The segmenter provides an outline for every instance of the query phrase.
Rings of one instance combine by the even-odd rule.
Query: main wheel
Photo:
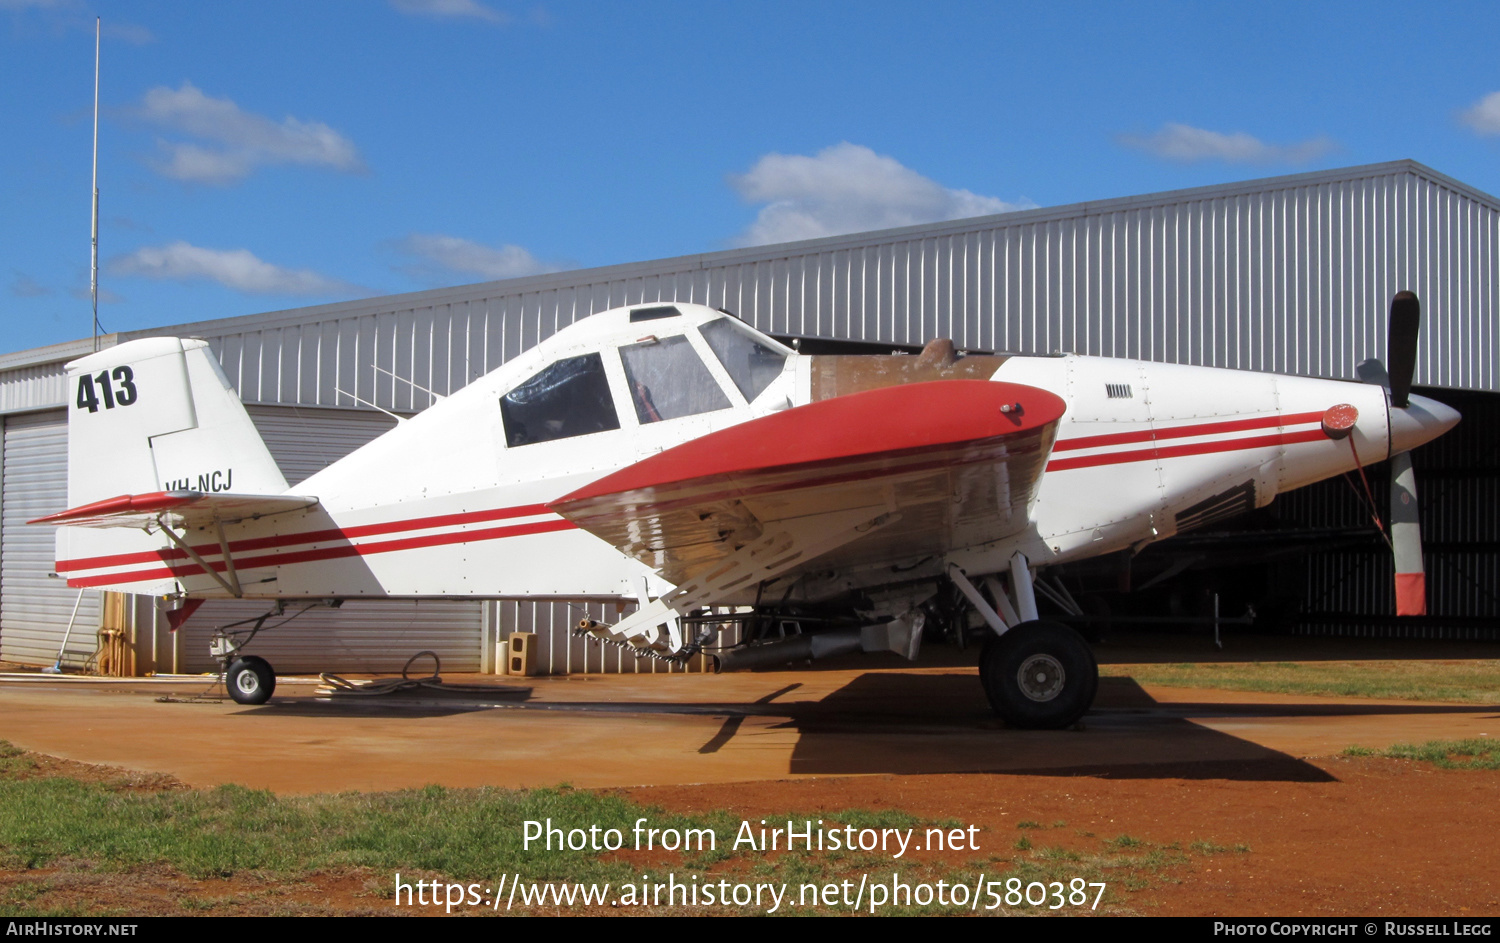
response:
[[[1010,726],[1029,729],[1060,729],[1074,724],[1090,707],[1097,692],[1098,670],[1092,651],[1077,633],[1065,625],[1043,621],[1022,622],[999,637],[990,637],[980,656],[980,679],[992,707]]]
[[[275,686],[275,673],[271,666],[263,659],[256,656],[244,656],[231,662],[226,673],[225,681],[231,698],[239,704],[256,705],[265,703],[273,694]]]

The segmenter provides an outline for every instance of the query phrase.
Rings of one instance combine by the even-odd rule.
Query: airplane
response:
[[[1410,452],[1458,422],[1456,410],[1410,392],[1421,305],[1408,291],[1392,301],[1389,371],[1368,360],[1365,383],[1068,354],[1040,356],[964,352],[940,338],[914,354],[804,354],[721,310],[688,303],[635,304],[586,317],[434,404],[290,490],[205,340],[162,337],[135,340],[70,362],[68,509],[34,521],[58,526],[56,571],[72,586],[156,595],[174,630],[205,598],[264,598],[274,605],[248,629],[220,628],[212,646],[235,702],[262,704],[274,693],[275,670],[243,648],[271,616],[288,608],[380,597],[519,597],[636,602],[637,611],[610,625],[583,619],[576,632],[644,658],[678,661],[704,651],[724,670],[769,666],[851,652],[891,652],[917,659],[924,634],[960,643],[981,633],[980,682],[994,710],[1012,727],[1072,727],[1094,700],[1099,672],[1089,646],[1073,628],[1039,616],[1037,594],[1045,568],[1142,547],[1226,515],[1267,505],[1280,493]],[[1415,517],[1393,523],[1402,612],[1426,605]],[[737,645],[711,645],[723,625],[742,628]],[[1415,496],[1407,457],[1395,493]]]

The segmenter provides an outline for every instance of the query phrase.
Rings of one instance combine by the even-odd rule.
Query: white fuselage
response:
[[[787,352],[780,374],[748,401],[695,329],[723,315],[684,304],[682,318],[636,324],[614,311],[579,322],[291,489],[319,500],[316,507],[227,525],[224,533],[246,597],[421,596],[635,598],[644,579],[651,597],[668,589],[649,569],[547,509],[551,502],[611,472],[707,433],[811,401],[810,357]],[[1376,386],[1239,371],[1070,355],[1007,358],[991,379],[1040,387],[1068,404],[1024,534],[959,550],[949,556],[972,574],[1000,571],[1017,549],[1040,566],[1090,557],[1168,537],[1183,528],[1271,502],[1275,494],[1388,458],[1392,448],[1384,389]],[[618,414],[618,428],[523,445],[509,444],[499,399],[556,360],[599,352]],[[687,335],[729,405],[676,419],[639,421],[617,348],[649,335]],[[224,587],[184,562],[170,574],[127,553],[110,564],[70,571],[72,585],[108,586],[139,592],[182,591],[195,596],[224,596]],[[1337,404],[1353,404],[1359,416],[1349,438],[1330,439],[1319,426],[1324,412]],[[1402,433],[1401,449],[1435,437],[1453,423],[1443,407],[1421,401],[1433,421]],[[217,540],[202,532],[187,537],[210,563],[223,561]],[[882,581],[877,567],[853,581],[864,586]]]

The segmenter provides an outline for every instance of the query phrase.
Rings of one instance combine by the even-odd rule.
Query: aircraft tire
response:
[[[1065,625],[1039,620],[1020,624],[999,637],[990,637],[980,656],[980,678],[988,700],[1008,726],[1025,729],[1061,729],[1075,724],[1093,703],[1098,687],[1098,668],[1091,650],[1078,633]]]
[[[257,705],[266,703],[274,692],[276,678],[274,671],[267,661],[256,656],[244,656],[231,662],[226,673],[225,680],[226,686],[231,697],[237,704]]]

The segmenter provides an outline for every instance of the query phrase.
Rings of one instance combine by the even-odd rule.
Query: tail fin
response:
[[[31,523],[71,525],[57,528],[56,569],[75,587],[94,587],[155,595],[180,590],[175,571],[159,564],[184,554],[169,547],[166,536],[143,526],[155,516],[144,512],[169,509],[191,527],[187,505],[216,518],[220,505],[259,501],[285,504],[286,482],[239,399],[203,340],[153,338],[133,341],[69,363],[68,510]]]
[[[286,482],[239,399],[203,340],[151,337],[134,341],[76,360],[68,365],[68,380],[74,401],[69,413],[68,504],[72,508],[115,496],[179,490],[249,494],[281,494],[287,490]]]

